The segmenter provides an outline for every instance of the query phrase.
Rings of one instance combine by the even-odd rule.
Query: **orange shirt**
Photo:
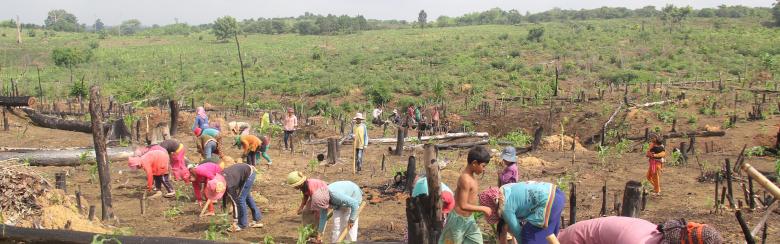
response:
[[[170,159],[167,151],[157,150],[153,150],[148,152],[141,157],[141,164],[143,168],[147,175],[147,188],[152,190],[153,176],[158,176],[168,174],[169,164]]]
[[[241,134],[240,139],[243,149],[243,153],[246,154],[250,151],[257,151],[258,147],[262,144],[261,143],[260,139],[256,136],[252,135],[242,135]]]

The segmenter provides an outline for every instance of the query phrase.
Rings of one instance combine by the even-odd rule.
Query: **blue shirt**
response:
[[[412,191],[412,197],[416,197],[422,195],[428,195],[428,192],[427,177],[420,177],[415,183],[415,184]],[[441,191],[444,192],[448,192],[452,193],[452,190],[442,182],[441,185]]]
[[[330,207],[334,209],[338,209],[342,207],[348,207],[351,211],[349,220],[354,221],[357,219],[357,212],[362,201],[362,194],[363,194],[358,185],[350,181],[337,181],[339,182],[334,182],[328,185],[328,187],[330,198]],[[320,211],[319,227],[318,228],[319,232],[323,232],[327,218],[327,208]]]
[[[501,187],[500,190],[504,196],[504,209],[502,217],[507,224],[514,236],[521,236],[521,227],[519,223],[519,219],[523,219],[537,227],[542,228],[546,228],[548,224],[552,205],[555,194],[556,186],[550,183],[527,181],[529,182],[510,183]]]
[[[201,118],[200,116],[196,116],[192,128],[193,131],[196,128],[200,128],[203,130],[209,128],[209,122],[207,117],[205,118]]]

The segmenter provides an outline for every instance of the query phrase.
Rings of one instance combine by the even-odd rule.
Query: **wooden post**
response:
[[[441,187],[438,163],[436,162],[437,154],[435,145],[431,144],[425,144],[423,158],[426,170],[428,190],[428,197],[430,209],[427,211],[423,211],[428,213],[426,224],[428,231],[428,239],[429,243],[438,243],[441,232],[443,228],[443,223],[444,217],[442,213],[442,202],[440,193]]]
[[[556,63],[555,72],[555,77],[554,92],[553,96],[556,97],[558,96],[559,78],[559,69],[557,64]]]
[[[381,166],[381,170],[384,172],[386,168],[385,166],[386,158],[386,154],[383,153],[382,156]]]
[[[727,191],[728,189],[727,194],[730,205],[732,209],[736,208],[733,196],[732,179],[732,171],[731,166],[730,159],[726,159],[726,171]]]
[[[647,190],[643,189],[642,192],[642,202],[641,211],[644,211],[646,209],[647,197],[648,193]]]
[[[88,220],[92,221],[94,219],[95,211],[95,205],[91,205],[89,206],[88,215]]]
[[[541,142],[541,141],[543,134],[543,130],[544,132],[543,126],[540,125],[535,131],[534,134],[534,138],[532,146],[531,144],[531,149],[532,151],[536,150]]]
[[[59,172],[61,173],[55,173],[55,188],[63,190],[63,192],[67,192],[66,180],[66,176],[65,173]]]
[[[737,210],[735,213],[737,219],[739,223],[741,229],[744,235],[745,239],[748,244],[755,244],[755,241],[751,233],[747,224],[744,219],[740,210]]]
[[[416,176],[416,160],[414,156],[409,156],[407,165],[406,178],[406,183],[405,190],[409,192],[410,196],[411,196],[413,185],[414,187],[414,180]]]
[[[644,137],[644,142],[648,142],[649,140],[649,128],[645,128]]]
[[[76,191],[75,195],[76,197],[76,203],[79,214],[81,214],[83,212],[82,208],[81,197],[81,193],[80,191]]]
[[[147,193],[145,191],[142,196],[139,198],[140,206],[140,214],[142,215],[146,214],[145,213],[146,206],[145,201]]]
[[[327,149],[328,163],[331,164],[336,164],[338,160],[339,156],[338,139],[336,138],[328,138],[327,141]]]
[[[397,132],[397,137],[396,148],[394,154],[398,156],[401,156],[403,152],[403,148],[405,137],[404,130],[402,127],[398,127]]]
[[[683,164],[687,164],[687,151],[686,142],[680,142],[680,145],[678,149],[681,155],[681,158],[683,162]]]
[[[640,182],[634,181],[633,180],[626,183],[623,198],[621,216],[638,218],[640,213],[641,205],[641,201],[642,191],[641,193],[642,186]]]
[[[669,131],[673,133],[678,131],[676,131],[677,120],[675,117],[672,122],[672,123],[671,131]]]
[[[137,121],[136,119],[135,131],[136,137],[136,141],[140,142],[140,133],[141,121],[139,118]]]
[[[572,182],[571,184],[570,182],[570,193],[569,198],[570,208],[569,215],[570,217],[568,225],[570,226],[576,223],[576,214],[577,206],[576,208],[577,197],[576,188],[576,184]]]
[[[6,110],[8,110],[8,107],[3,107],[3,130],[5,131],[9,131],[10,129],[10,128],[7,116]]]
[[[170,121],[169,136],[174,137],[176,133],[177,129],[179,113],[179,106],[177,102],[173,99],[171,99],[170,101],[169,99],[170,115]]]
[[[240,65],[241,80],[243,85],[242,108],[246,106],[246,82],[244,76],[244,69],[243,60],[241,55],[240,46],[238,38],[238,33],[237,30],[234,34],[235,39],[237,48]]]
[[[748,184],[749,200],[748,198],[750,208],[753,209],[755,209],[756,205],[755,200],[753,188],[753,179],[752,177],[748,175]]]
[[[715,209],[715,213],[717,213],[719,209],[719,207],[721,203],[718,198],[719,196],[718,191],[720,187],[720,172],[717,172],[715,176],[715,191],[714,200],[715,204],[714,205]]]
[[[112,205],[111,190],[110,167],[107,158],[106,147],[106,143],[103,124],[103,117],[100,90],[99,86],[93,85],[90,90],[90,98],[89,107],[91,119],[93,140],[95,147],[95,152],[99,179],[101,191],[102,216],[102,220],[107,220],[113,216]]]
[[[606,217],[606,211],[607,194],[607,190],[606,181],[604,181],[604,184],[602,188],[602,201],[600,213],[599,215],[603,217]]]

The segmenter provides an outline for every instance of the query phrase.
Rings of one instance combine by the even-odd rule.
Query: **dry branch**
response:
[[[27,162],[32,166],[76,166],[82,163],[87,163],[96,159],[94,149],[90,148],[47,149],[20,148],[16,149],[12,148],[0,148],[0,161],[14,159]],[[134,153],[133,148],[123,147],[118,148],[107,148],[107,158],[111,161],[125,160]]]

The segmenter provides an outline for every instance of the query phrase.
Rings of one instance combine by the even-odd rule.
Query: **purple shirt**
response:
[[[516,183],[518,179],[518,172],[517,163],[513,163],[510,165],[505,167],[503,171],[500,175],[499,177],[499,181],[500,185],[504,185],[510,183]]]

